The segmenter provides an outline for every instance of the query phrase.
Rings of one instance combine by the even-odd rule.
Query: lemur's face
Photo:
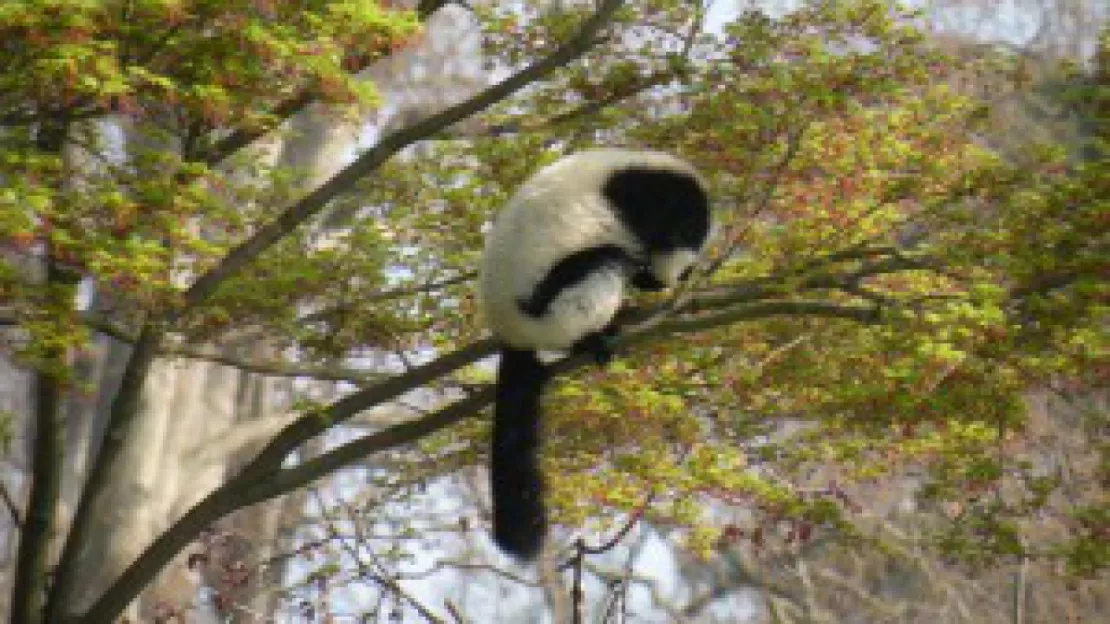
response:
[[[656,251],[652,253],[650,262],[652,272],[660,282],[672,287],[688,278],[710,234],[711,228],[707,213],[700,211],[693,211],[670,225],[663,231],[659,233],[656,245]]]
[[[661,252],[652,255],[650,261],[652,274],[661,282],[669,287],[673,287],[688,278],[695,262],[697,261],[699,255],[697,251],[685,248],[679,248]]]

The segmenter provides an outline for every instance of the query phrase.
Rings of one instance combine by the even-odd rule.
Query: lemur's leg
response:
[[[600,331],[589,334],[575,343],[571,348],[571,353],[592,355],[599,365],[606,365],[613,359],[613,346],[623,323],[622,312],[626,309],[622,308],[615,316],[613,320]]]
[[[613,359],[613,342],[616,335],[615,325],[611,325],[600,331],[591,333],[577,341],[571,348],[571,352],[575,354],[584,354],[592,356],[599,365],[606,365]]]

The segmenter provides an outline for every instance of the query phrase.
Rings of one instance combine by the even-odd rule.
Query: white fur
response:
[[[558,295],[543,318],[532,318],[519,310],[518,301],[527,298],[553,265],[574,252],[601,244],[616,244],[638,258],[644,254],[640,243],[623,225],[601,193],[610,173],[630,166],[655,167],[697,175],[688,164],[668,154],[617,149],[599,149],[576,153],[538,171],[524,184],[497,217],[488,236],[481,274],[481,300],[486,320],[495,335],[515,348],[561,350],[588,334],[605,328],[620,307],[627,275],[616,269],[600,271]],[[652,259],[652,269],[660,280],[672,286],[696,255],[687,251]]]

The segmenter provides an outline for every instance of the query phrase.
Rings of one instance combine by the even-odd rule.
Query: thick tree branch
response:
[[[31,489],[21,533],[13,587],[11,612],[13,621],[31,623],[41,621],[43,605],[42,601],[47,574],[47,558],[56,517],[64,443],[62,436],[64,428],[59,421],[60,397],[60,386],[57,379],[46,373],[40,373],[36,380],[35,433],[33,448]]]
[[[421,419],[396,425],[361,439],[362,444],[356,447],[349,443],[321,456],[294,467],[280,470],[246,488],[241,488],[241,478],[237,477],[215,491],[191,509],[167,531],[162,534],[135,560],[80,620],[91,622],[108,622],[118,615],[150,579],[174,556],[190,543],[198,533],[215,521],[234,510],[264,501],[306,484],[349,463],[363,459],[369,454],[412,442],[474,414],[492,399],[493,388],[487,389]]]
[[[383,382],[347,396],[333,404],[321,413],[306,415],[285,428],[244,468],[243,474],[256,472],[266,474],[279,467],[289,453],[301,444],[337,423],[347,420],[361,411],[393,399],[410,390],[427,384],[457,369],[475,362],[494,353],[496,346],[492,340],[484,340],[472,344]]]
[[[293,467],[276,471],[272,467],[260,474],[253,472],[269,464],[257,460],[236,479],[239,483],[247,482],[247,497],[253,501],[256,496],[272,497],[288,489],[306,484],[344,466],[386,449],[436,431],[473,415],[492,401],[492,388],[485,388],[424,418],[394,426],[375,434],[354,440]],[[813,316],[845,319],[868,323],[878,321],[878,309],[872,306],[853,306],[807,301],[773,301],[748,305],[687,319],[676,319],[655,323],[647,320],[617,338],[616,345],[625,347],[665,338],[674,334],[702,331],[741,321],[780,316]],[[371,388],[340,399],[312,421],[326,423],[345,418],[389,398],[377,388]],[[476,353],[488,354],[490,346],[486,340],[468,346],[431,363],[442,369],[452,369],[477,359]],[[554,375],[564,374],[592,362],[588,356],[571,356],[552,365]],[[428,371],[415,370],[405,376],[409,381],[394,388],[391,397],[424,384],[414,380],[430,376]]]
[[[494,388],[487,387],[422,418],[395,425],[353,441],[289,468],[280,468],[280,460],[307,435],[322,431],[332,424],[424,384],[440,376],[492,353],[495,344],[484,339],[389,381],[344,397],[319,413],[299,420],[284,431],[242,472],[190,510],[138,557],[86,614],[87,621],[108,621],[122,610],[147,581],[203,529],[231,511],[281,495],[375,454],[413,442],[477,414],[493,400]],[[616,346],[626,346],[663,338],[673,334],[704,330],[734,322],[778,315],[813,315],[872,322],[878,313],[872,308],[812,302],[787,301],[758,303],[690,319],[679,319],[658,323],[648,321],[620,336]],[[551,365],[555,374],[563,374],[593,362],[589,356],[573,356]]]
[[[110,408],[109,419],[101,446],[77,505],[71,527],[57,565],[54,582],[47,603],[47,622],[57,621],[65,616],[64,610],[68,608],[77,584],[78,561],[88,542],[93,524],[93,512],[96,499],[107,489],[115,463],[127,440],[133,423],[138,413],[138,404],[148,371],[157,354],[160,332],[148,325],[140,332]]]
[[[31,624],[42,621],[44,605],[43,600],[47,577],[48,557],[58,508],[64,447],[64,427],[61,421],[61,407],[63,384],[55,371],[40,371],[35,378],[35,419],[30,492],[20,537],[13,588],[11,610],[13,621]],[[53,365],[62,366],[66,354],[57,351],[51,358]],[[56,274],[52,261],[47,273]],[[48,282],[57,280],[51,277]]]
[[[213,294],[220,284],[256,259],[272,245],[319,211],[329,202],[405,147],[425,138],[494,104],[579,57],[594,44],[597,34],[609,21],[622,0],[603,0],[595,14],[585,21],[577,33],[548,56],[463,102],[388,135],[333,177],[288,208],[272,222],[263,226],[226,256],[221,262],[199,278],[184,295],[185,308],[195,307]]]

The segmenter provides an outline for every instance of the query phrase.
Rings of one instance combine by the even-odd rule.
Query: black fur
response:
[[[603,194],[614,206],[622,222],[645,246],[644,252],[648,254],[679,249],[699,250],[709,233],[709,202],[707,194],[696,178],[689,174],[668,170],[639,167],[631,167],[613,173],[603,188]]]
[[[632,276],[630,281],[631,285],[640,290],[648,292],[656,292],[664,289],[667,286],[655,276],[647,267],[641,269]]]
[[[503,551],[523,559],[533,559],[541,549],[546,530],[546,515],[543,499],[543,482],[538,463],[538,453],[540,441],[540,399],[550,374],[533,351],[502,348],[496,390],[490,476],[493,505],[494,540]]]
[[[490,471],[493,512],[494,540],[503,551],[525,560],[533,559],[542,547],[546,531],[546,514],[543,497],[544,485],[538,457],[541,435],[540,403],[544,387],[550,377],[549,369],[539,361],[534,351],[503,347],[497,375]],[[618,331],[615,323],[602,331],[587,336],[574,345],[573,352],[591,354],[599,364],[607,364],[612,358],[611,342]]]
[[[540,318],[546,314],[551,303],[564,290],[584,280],[595,272],[607,269],[624,271],[626,266],[634,265],[635,261],[627,251],[616,245],[603,245],[582,250],[568,256],[552,267],[545,276],[535,287],[529,299],[518,301],[519,309],[534,318]]]

